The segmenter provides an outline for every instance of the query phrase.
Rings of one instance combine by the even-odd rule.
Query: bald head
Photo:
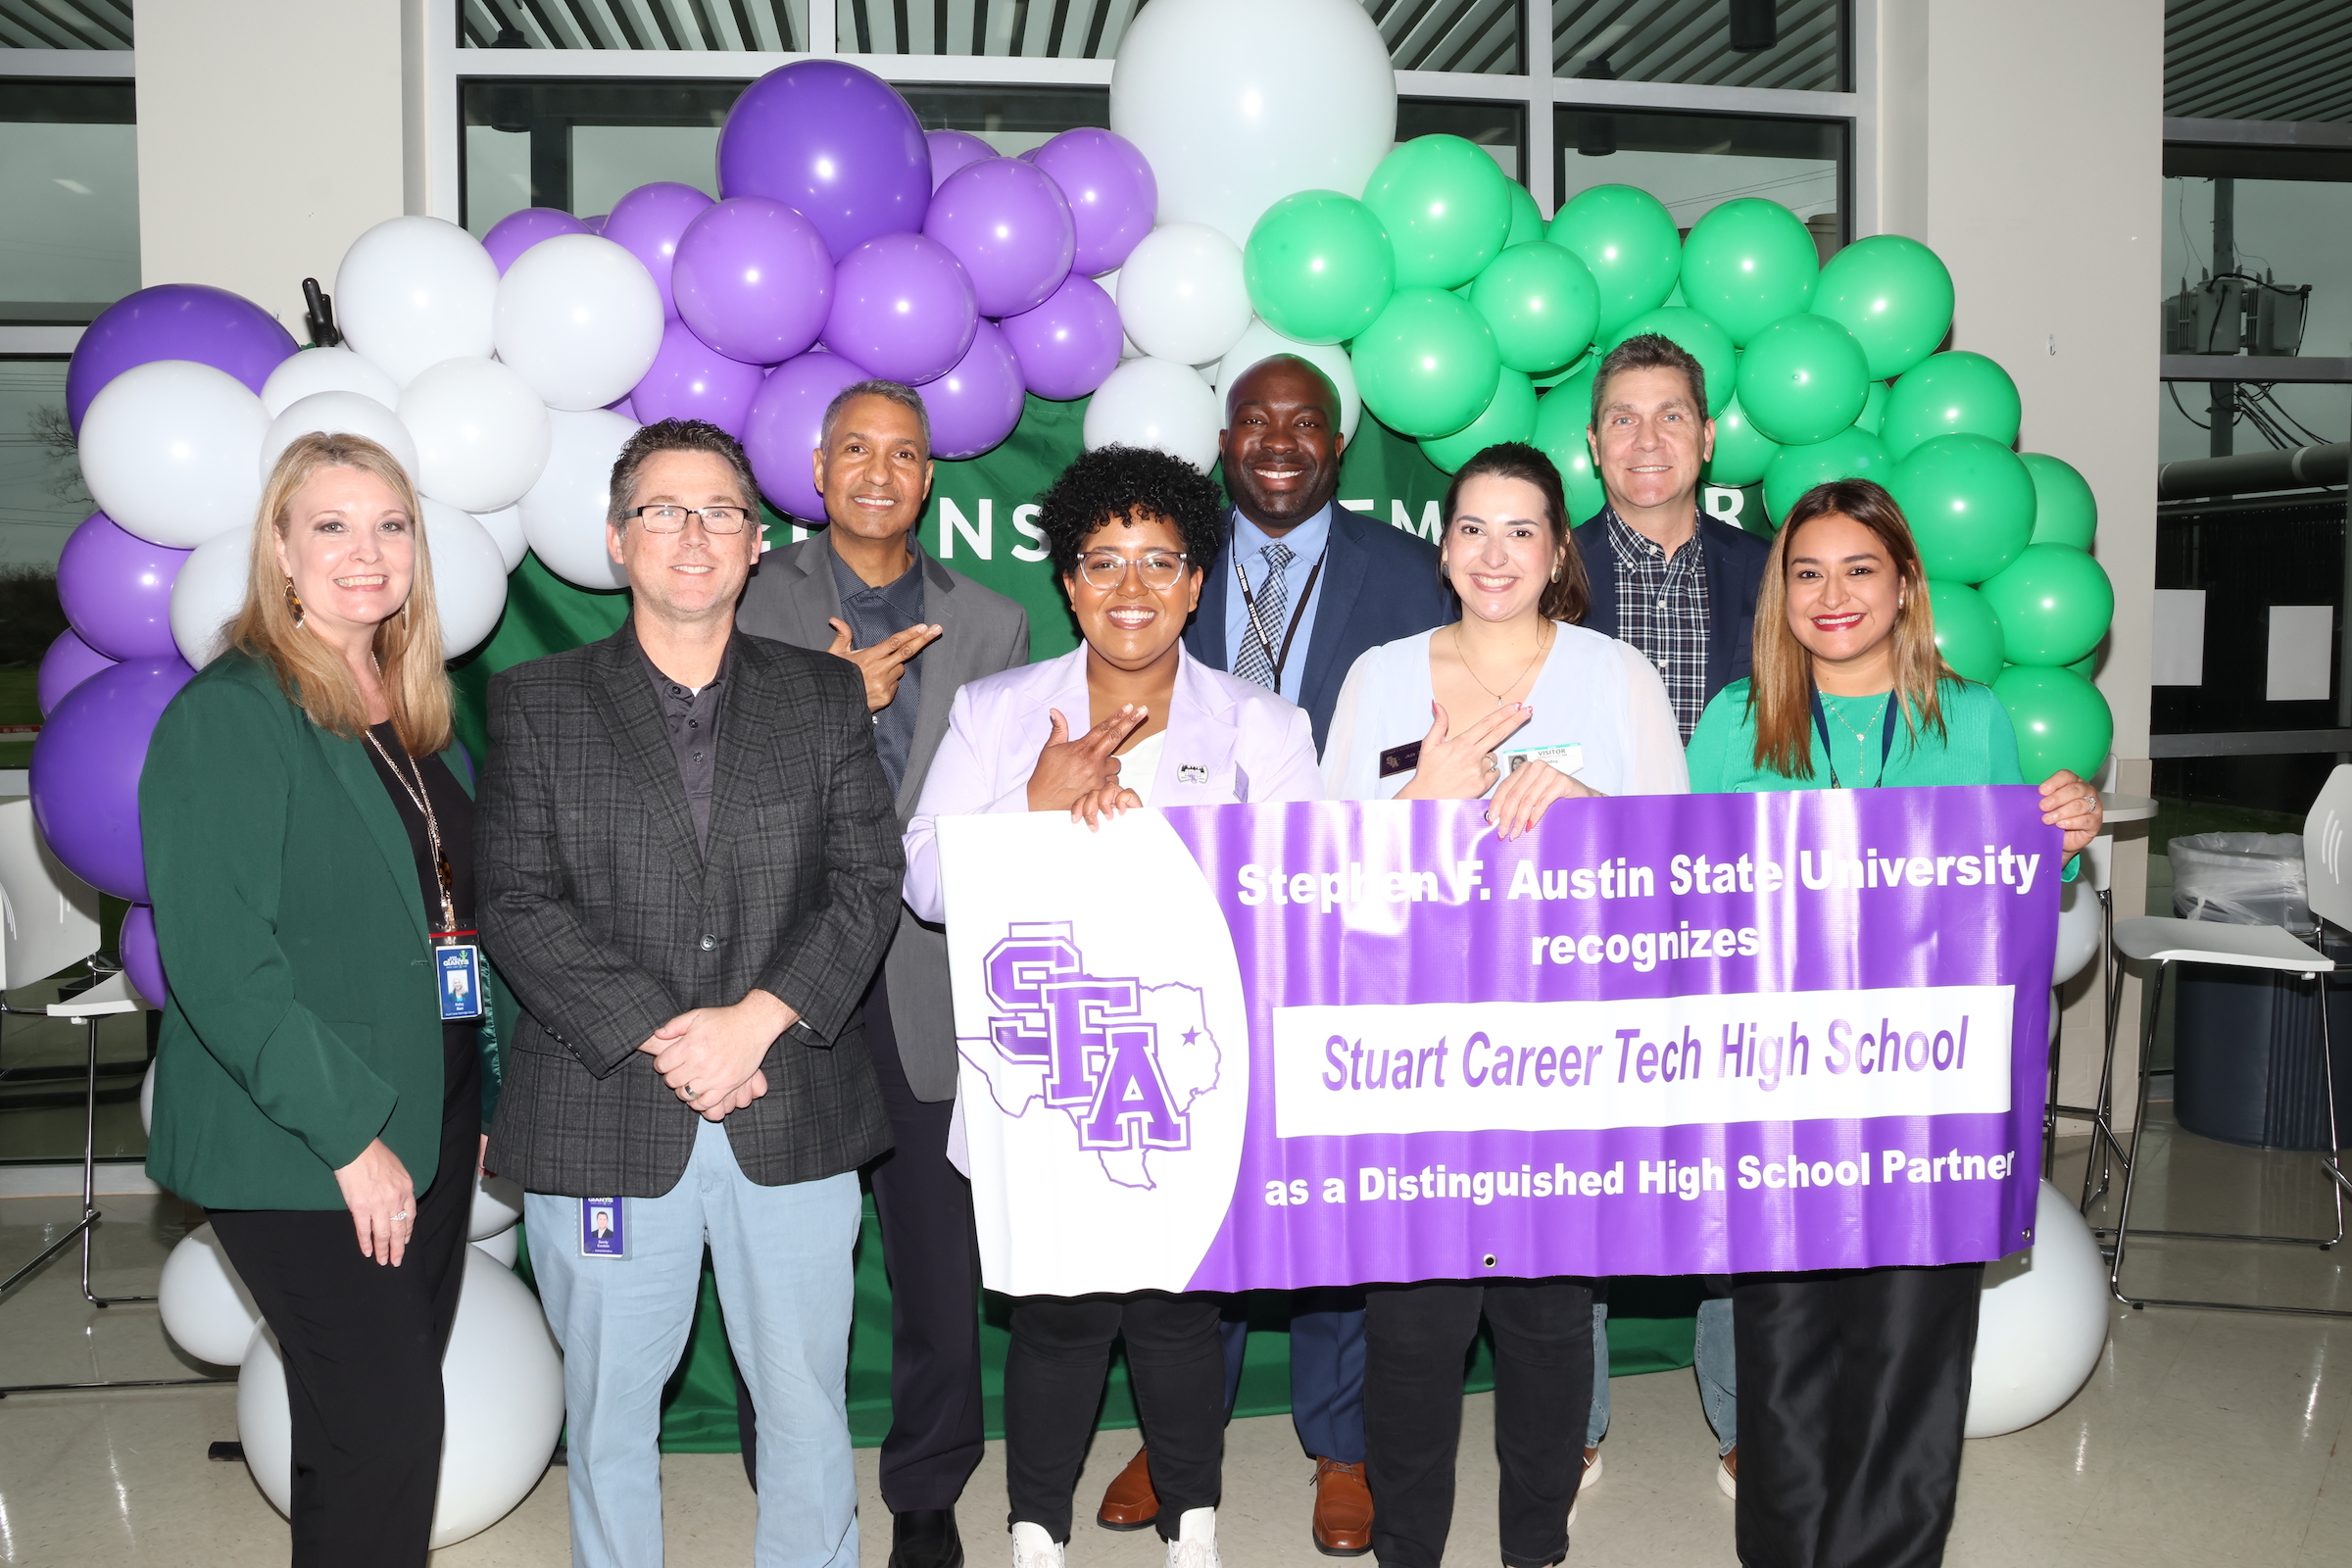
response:
[[[1339,485],[1344,439],[1341,433],[1341,399],[1335,384],[1321,369],[1300,357],[1284,354],[1257,363],[1234,380],[1227,391],[1226,427],[1218,438],[1226,485],[1238,511],[1261,531],[1278,538],[1330,505]]]

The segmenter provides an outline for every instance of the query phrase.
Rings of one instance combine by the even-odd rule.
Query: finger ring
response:
[[[683,1099],[692,1100],[695,1096],[695,1088],[690,1082],[682,1086],[680,1093]]]
[[[411,1214],[404,1210],[392,1216],[394,1222],[405,1222],[411,1219]]]

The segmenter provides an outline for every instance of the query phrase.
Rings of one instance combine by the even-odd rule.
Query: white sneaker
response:
[[[1730,1451],[1720,1456],[1716,1476],[1718,1486],[1725,1495],[1736,1500],[1738,1495],[1737,1461],[1737,1446]]]
[[[1011,1527],[1014,1568],[1064,1568],[1064,1546],[1053,1541],[1044,1527],[1032,1523],[1020,1522]]]
[[[1167,1568],[1222,1568],[1215,1539],[1215,1509],[1198,1508],[1185,1511],[1180,1517],[1178,1538],[1167,1544]]]

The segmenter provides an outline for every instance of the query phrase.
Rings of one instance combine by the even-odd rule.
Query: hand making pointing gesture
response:
[[[828,619],[836,634],[827,651],[858,665],[863,675],[869,711],[879,711],[893,701],[906,664],[929,643],[941,636],[945,628],[937,624],[916,624],[858,651],[852,648],[852,628],[841,618]]]
[[[1027,784],[1028,808],[1034,811],[1070,809],[1086,795],[1119,785],[1119,765],[1115,753],[1129,735],[1149,718],[1148,709],[1128,704],[1075,740],[1070,737],[1066,717],[1057,710],[1050,710],[1051,730]]]

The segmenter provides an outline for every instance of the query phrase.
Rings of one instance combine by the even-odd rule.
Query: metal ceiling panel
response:
[[[2341,0],[2167,0],[2165,115],[2176,118],[2340,122],[2352,121],[2352,7]]]
[[[0,47],[76,50],[129,50],[132,46],[131,0],[0,0]]]

